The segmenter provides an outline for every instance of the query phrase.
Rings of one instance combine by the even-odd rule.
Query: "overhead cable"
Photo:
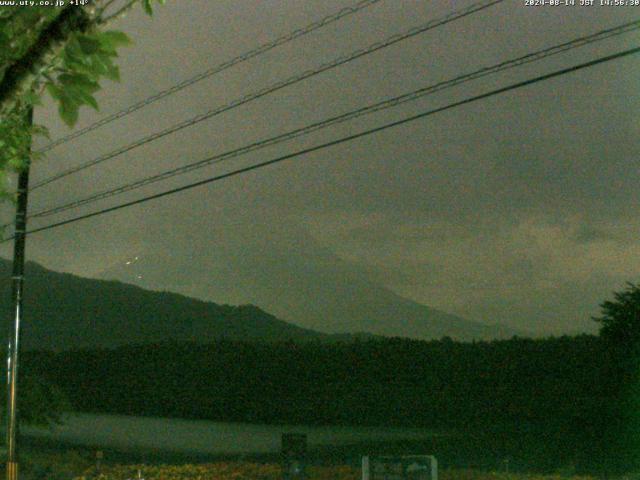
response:
[[[116,187],[109,189],[54,207],[41,210],[28,216],[32,219],[46,217],[143,187],[179,175],[228,160],[271,146],[338,124],[369,114],[404,104],[464,83],[526,64],[538,61],[563,52],[604,40],[611,37],[640,29],[640,19],[610,28],[566,42],[489,66],[391,98],[278,135],[249,144],[199,161],[175,168]]]
[[[414,115],[354,134],[311,147],[287,154],[265,161],[201,180],[182,186],[89,213],[33,229],[28,231],[27,234],[33,234],[119,210],[184,191],[276,164],[284,161],[348,142],[421,119],[432,115],[507,92],[574,72],[634,54],[640,53],[640,46],[566,68],[490,91]],[[10,237],[2,241],[8,241],[14,238]]]
[[[160,131],[139,139],[134,142],[93,159],[53,175],[36,183],[31,187],[32,191],[72,174],[79,172],[139,147],[223,113],[297,83],[357,59],[438,27],[462,18],[500,3],[505,0],[485,0],[453,12],[445,16],[410,29],[404,33],[396,34],[382,41],[377,42],[365,48],[340,57],[313,69],[301,73],[262,89],[234,100],[227,104],[218,107]]]
[[[382,0],[363,0],[352,6],[343,8],[339,11],[278,38],[212,67],[198,74],[150,96],[119,111],[105,117],[88,126],[55,140],[36,151],[39,153],[43,153],[87,133],[126,116],[155,102],[239,64],[254,58],[271,50],[333,23],[343,18],[358,12]]]

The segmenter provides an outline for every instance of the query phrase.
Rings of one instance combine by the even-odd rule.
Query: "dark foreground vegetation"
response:
[[[263,480],[281,480],[283,477],[281,465],[278,459],[212,459],[204,461],[173,463],[123,462],[103,462],[98,469],[89,452],[78,450],[70,450],[65,453],[35,452],[23,461],[21,479],[28,480],[131,480],[137,478],[148,480],[236,480],[240,479]],[[439,475],[440,480],[595,480],[594,476],[579,476],[568,474],[541,475],[499,471],[488,471],[473,469],[462,469],[440,468]],[[360,463],[313,463],[307,463],[305,479],[310,480],[358,480],[362,478]]]
[[[319,425],[372,425],[418,427],[444,433],[423,444],[399,445],[395,454],[412,450],[434,453],[453,466],[495,466],[498,459],[513,459],[512,466],[520,469],[590,473],[607,475],[640,470],[640,286],[633,284],[602,305],[600,335],[537,339],[514,338],[502,341],[462,343],[447,338],[428,342],[397,338],[371,338],[339,343],[319,341],[269,343],[219,339],[211,343],[170,342],[61,352],[29,351],[23,357],[21,420],[48,423],[61,410],[249,422]],[[374,446],[364,446],[362,451],[371,451]]]
[[[58,353],[32,352],[24,354],[25,369],[60,387],[76,411],[252,422],[278,423],[412,426],[460,433],[465,440],[456,439],[457,450],[475,458],[473,451],[517,457],[531,466],[564,467],[581,471],[624,471],[635,466],[635,423],[633,395],[637,372],[635,357],[599,337],[586,335],[538,340],[522,339],[464,344],[447,339],[429,342],[395,339],[373,340],[339,344],[309,343],[256,343],[221,340],[210,344],[163,343],[98,350],[78,350]],[[439,449],[451,449],[442,443]]]

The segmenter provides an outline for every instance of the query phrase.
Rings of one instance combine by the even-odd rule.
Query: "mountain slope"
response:
[[[188,246],[181,252],[180,246],[157,244],[136,251],[135,256],[118,261],[101,272],[100,276],[136,284],[155,290],[172,290],[198,298],[235,303],[248,303],[258,305],[282,319],[311,329],[328,333],[367,332],[380,335],[409,337],[421,339],[437,339],[447,335],[462,340],[504,338],[523,334],[506,326],[490,325],[461,318],[401,297],[389,289],[365,267],[345,260],[319,245],[307,235],[290,229],[285,232],[260,226],[226,227],[216,234],[221,238],[214,251],[194,251]]]
[[[34,263],[26,265],[25,312],[21,341],[24,348],[53,349],[60,350],[82,347],[105,347],[125,344],[172,340],[205,342],[221,337],[232,339],[263,340],[267,341],[292,339],[297,340],[323,338],[322,334],[287,323],[251,305],[237,307],[206,302],[167,292],[153,292],[134,286],[113,281],[93,280],[50,271]],[[10,317],[10,262],[0,259],[0,308],[5,328]]]

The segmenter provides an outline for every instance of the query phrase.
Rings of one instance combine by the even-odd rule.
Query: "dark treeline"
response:
[[[591,467],[605,461],[627,466],[631,462],[632,406],[633,375],[636,365],[598,337],[585,335],[537,340],[516,338],[504,341],[461,343],[446,339],[429,342],[400,339],[378,339],[348,343],[259,343],[221,340],[211,344],[166,343],[95,350],[78,350],[58,353],[26,352],[24,368],[60,387],[77,411],[251,422],[278,423],[413,426],[464,432],[492,432],[494,436],[519,434],[546,444],[563,464],[569,463]]]

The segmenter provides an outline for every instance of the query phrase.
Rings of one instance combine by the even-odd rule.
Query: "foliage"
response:
[[[64,453],[58,452],[48,452],[37,448],[33,450],[30,448],[20,450],[21,475],[20,478],[27,480],[68,480],[73,478],[80,472],[87,471],[94,462],[90,455],[82,454],[78,451],[65,449]]]
[[[14,196],[6,189],[8,178],[8,174],[12,171],[20,171],[25,165],[26,160],[30,158],[30,151],[31,137],[38,132],[46,132],[40,127],[31,126],[27,110],[23,107],[12,111],[1,120],[0,125],[0,198],[13,200]]]
[[[18,388],[20,393],[19,416],[19,420],[25,424],[47,426],[54,424],[58,424],[62,422],[62,414],[70,409],[70,403],[67,398],[58,387],[46,381],[39,377],[25,375],[19,379],[20,384]]]
[[[583,337],[540,340],[517,339],[506,341],[469,343],[391,339],[332,344],[287,342],[271,344],[223,340],[210,344],[170,343],[130,346],[99,350],[81,350],[58,353],[26,353],[24,359],[53,383],[61,385],[72,396],[75,408],[85,411],[270,423],[389,425],[455,428],[473,425],[515,425],[520,428],[545,424],[568,427],[578,421],[589,422],[592,408],[607,400],[611,386],[604,382],[602,344],[594,337]]]
[[[90,469],[85,476],[77,477],[73,480],[87,480],[92,477],[98,480],[121,480],[138,478],[138,471],[145,480],[194,480],[198,479],[235,480],[247,479],[258,480],[280,480],[282,476],[280,466],[271,464],[237,463],[226,462],[224,463],[173,466],[165,465],[118,465],[106,468],[101,475],[93,477],[94,469]],[[324,475],[316,478],[327,478],[338,479],[342,477]]]
[[[116,81],[120,80],[119,68],[112,62],[117,55],[117,48],[131,42],[125,33],[117,31],[108,31],[104,32],[94,31],[90,33],[73,34],[70,38],[60,56],[58,64],[53,70],[56,75],[47,74],[45,84],[50,96],[58,102],[60,115],[67,125],[72,126],[77,122],[79,106],[88,105],[98,111],[98,104],[93,94],[100,89],[99,80],[103,77]]]
[[[153,10],[152,6],[153,0],[143,0],[143,7],[146,13],[151,16],[153,14]],[[164,4],[167,0],[155,0],[160,4]]]
[[[62,415],[70,409],[71,405],[66,394],[52,382],[36,372],[28,363],[23,367],[18,380],[19,403],[18,420],[24,424],[46,426],[61,423]],[[6,382],[1,382],[0,387],[0,398],[6,398]],[[0,406],[1,417],[4,418],[6,406],[4,402]],[[0,357],[5,358],[6,352],[0,350]]]
[[[19,379],[18,390],[20,397],[18,417],[21,424],[48,426],[61,423],[63,413],[69,410],[70,404],[66,396],[62,391],[49,381],[45,380],[42,376],[36,375],[27,370]],[[0,385],[0,397],[6,398],[6,381]],[[4,405],[0,410],[4,419],[5,410]]]
[[[614,293],[614,301],[606,301],[601,304],[602,313],[600,317],[594,318],[601,326],[600,333],[602,337],[610,341],[623,347],[637,347],[640,342],[640,284],[627,283],[627,288],[622,291]]]
[[[603,461],[618,461],[623,457],[608,455],[623,418],[611,407],[620,389],[621,378],[610,375],[606,344],[596,337],[586,336],[534,340],[516,338],[506,341],[463,343],[450,340],[428,342],[405,339],[379,339],[349,343],[257,343],[223,340],[210,344],[172,343],[127,346],[114,349],[80,350],[57,353],[31,352],[23,358],[51,382],[62,385],[77,411],[263,423],[322,425],[369,425],[419,427],[445,431],[474,432],[467,445],[457,439],[453,456],[469,451],[469,458],[481,449],[485,457],[491,448],[497,456],[510,451],[522,461],[546,469],[576,464],[581,469],[597,469]]]
[[[7,181],[8,174],[22,169],[30,161],[36,158],[30,150],[31,140],[34,135],[47,135],[46,127],[30,125],[28,112],[40,103],[45,89],[57,104],[60,117],[71,128],[78,120],[80,107],[86,105],[98,110],[98,104],[94,95],[101,87],[100,83],[103,78],[119,82],[120,74],[115,62],[119,48],[130,43],[128,36],[121,31],[105,30],[106,25],[139,2],[148,14],[152,13],[152,0],[131,0],[114,13],[109,13],[107,8],[112,2],[105,0],[96,0],[83,7],[68,5],[64,8],[42,7],[6,8],[0,10],[0,44],[9,47],[0,49],[0,170],[0,197],[11,198]],[[162,4],[165,0],[154,0]]]
[[[14,8],[0,8],[0,45],[10,47],[0,49],[0,78],[1,80],[7,68],[15,62],[26,55],[42,31],[53,21],[57,18],[60,13],[59,9],[36,7],[32,7],[20,9]]]
[[[275,464],[260,464],[237,462],[224,462],[211,464],[171,466],[128,465],[120,465],[107,468],[103,474],[96,477],[88,475],[77,477],[73,480],[87,480],[91,478],[98,480],[123,480],[137,478],[138,470],[144,480],[280,480],[282,475],[280,466]],[[439,479],[444,480],[592,480],[592,477],[582,477],[551,475],[537,475],[513,474],[467,470],[444,470],[439,473]],[[361,476],[360,469],[348,466],[312,466],[307,469],[307,480],[359,480]]]
[[[606,376],[610,383],[610,389],[615,399],[607,406],[609,417],[615,419],[615,437],[612,441],[614,448],[620,450],[619,457],[626,458],[627,463],[640,463],[640,284],[627,283],[626,289],[614,293],[614,299],[601,303],[601,316],[593,319],[601,324],[600,335],[607,346],[606,353],[607,357],[601,359],[607,367]]]

